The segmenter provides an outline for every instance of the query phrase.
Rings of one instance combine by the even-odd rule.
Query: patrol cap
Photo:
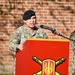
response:
[[[23,20],[27,20],[31,18],[32,16],[36,16],[34,11],[32,10],[28,10],[24,13],[23,18]]]

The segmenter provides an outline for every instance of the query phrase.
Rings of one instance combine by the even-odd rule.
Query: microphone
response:
[[[52,31],[52,33],[56,34],[56,29],[52,28],[49,27],[44,25],[40,25],[40,27],[48,30]]]
[[[52,33],[65,38],[70,40],[71,41],[75,42],[75,40],[67,37],[61,34],[56,32],[56,29],[43,25],[40,25],[40,27],[48,30],[52,31]]]

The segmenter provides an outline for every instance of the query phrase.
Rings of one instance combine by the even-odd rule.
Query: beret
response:
[[[23,20],[27,20],[31,18],[32,16],[36,16],[34,11],[32,10],[27,10],[23,15]]]

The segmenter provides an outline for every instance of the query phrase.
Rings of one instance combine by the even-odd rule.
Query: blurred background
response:
[[[15,53],[10,51],[8,48],[9,37],[12,32],[17,28],[18,28],[18,27],[23,25],[23,21],[22,19],[23,13],[27,10],[31,9],[35,11],[36,12],[37,20],[37,25],[38,27],[42,24],[56,29],[57,31],[58,32],[67,37],[70,37],[70,35],[75,29],[75,0],[0,0],[0,74],[2,75],[2,74],[6,75],[4,74],[9,74],[9,75],[13,74],[14,70],[14,63],[15,57]],[[53,34],[52,32],[51,34],[51,31],[43,29],[47,34],[49,38],[58,39],[65,39],[61,37]],[[71,70],[70,71],[72,64],[73,53],[70,45],[69,56],[69,73]]]

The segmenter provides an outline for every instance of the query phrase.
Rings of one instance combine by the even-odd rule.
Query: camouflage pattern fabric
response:
[[[44,32],[40,29],[36,27],[34,29],[32,33],[30,33],[30,31],[26,29],[25,25],[22,26],[18,28],[10,35],[9,42],[9,50],[16,51],[18,50],[17,47],[19,44],[23,44],[25,42],[26,38],[48,38],[48,37],[45,32]]]
[[[71,41],[71,46],[74,54],[73,57],[72,70],[71,72],[73,72],[69,75],[75,75],[75,41]],[[71,39],[75,40],[75,31],[73,31],[70,36]]]

